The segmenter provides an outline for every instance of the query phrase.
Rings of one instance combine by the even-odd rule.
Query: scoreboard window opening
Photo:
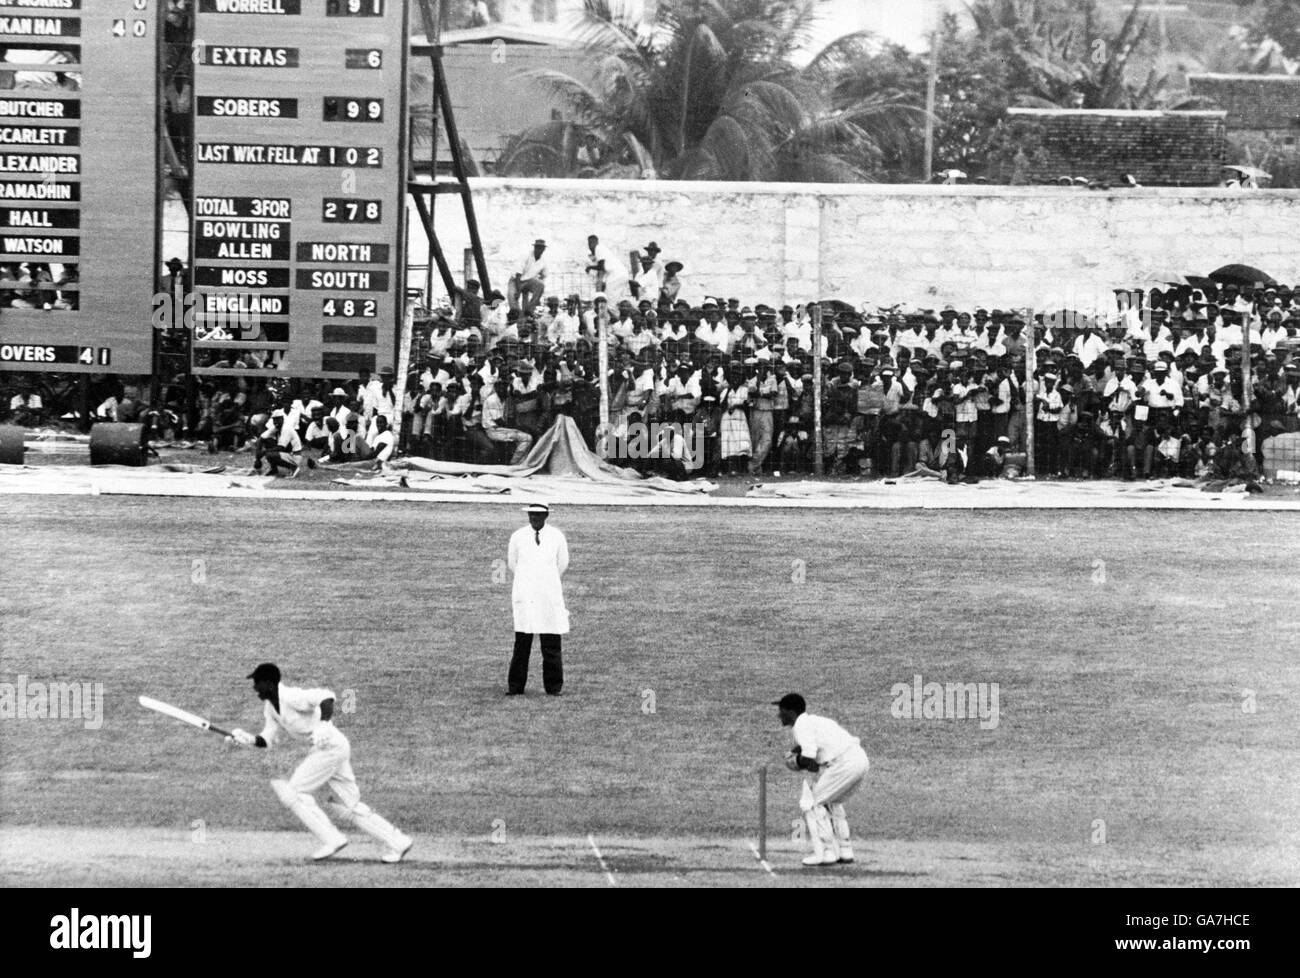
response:
[[[77,264],[37,263],[0,263],[0,308],[52,311],[76,311],[79,307],[79,270]],[[9,235],[0,233],[0,246],[5,246]],[[7,243],[31,240],[14,238]]]
[[[0,57],[0,90],[29,90],[50,89],[79,92],[82,86],[82,75],[80,69],[80,47],[76,45],[58,45],[46,44],[40,47],[19,46],[9,37],[9,46],[2,48],[3,53]]]
[[[193,351],[194,367],[200,369],[226,369],[271,371],[287,369],[286,350],[282,349],[250,348],[245,347],[211,348],[196,346]]]
[[[196,343],[278,343],[287,344],[290,339],[290,328],[288,323],[278,323],[251,321],[243,323],[234,322],[217,317],[194,316],[194,335]]]

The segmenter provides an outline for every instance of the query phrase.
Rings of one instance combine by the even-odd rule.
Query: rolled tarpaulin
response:
[[[110,465],[143,466],[147,464],[147,448],[144,438],[144,424],[110,423],[100,423],[92,427],[90,435],[90,465]]]
[[[25,449],[24,440],[26,432],[21,426],[3,425],[0,429],[0,464],[16,464],[20,465],[24,463]]]

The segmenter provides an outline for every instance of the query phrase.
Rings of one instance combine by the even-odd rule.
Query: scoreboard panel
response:
[[[161,0],[0,0],[0,219],[0,370],[149,374],[152,368],[152,302],[158,267],[157,75]]]
[[[194,127],[195,136],[191,252],[196,309],[193,351],[195,374],[321,378],[354,377],[360,368],[395,367],[403,294],[406,162],[404,73],[407,53],[408,0],[198,0],[196,15]]]

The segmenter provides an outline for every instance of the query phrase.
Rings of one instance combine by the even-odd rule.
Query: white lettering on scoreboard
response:
[[[301,377],[352,377],[358,369],[395,366],[398,324],[402,315],[406,159],[404,75],[410,0],[197,0],[193,64],[195,119],[191,255],[195,288],[211,304],[215,290],[272,291],[285,325],[247,344],[284,343],[283,357],[275,350],[263,368]],[[230,357],[219,358],[201,344],[195,348],[195,369],[200,373],[229,369]],[[364,327],[328,321],[356,316],[373,320]]]
[[[0,315],[0,369],[99,372],[110,366],[127,374],[147,374],[152,367],[153,333],[142,321],[142,304],[155,291],[159,261],[154,216],[158,205],[157,58],[167,4],[161,0],[0,0],[0,46],[8,52],[8,87],[0,92],[0,266],[49,265],[50,276],[31,282],[36,299],[6,307]]]

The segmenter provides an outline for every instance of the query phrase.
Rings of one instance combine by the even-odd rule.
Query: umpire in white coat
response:
[[[548,695],[561,695],[563,683],[561,636],[569,632],[569,616],[564,602],[561,579],[568,566],[569,557],[566,539],[560,530],[545,525],[550,508],[542,503],[526,507],[530,525],[516,531],[509,540],[508,565],[514,575],[512,597],[515,637],[513,653],[508,674],[508,695],[523,695],[525,688],[534,633],[540,636],[543,687]]]

